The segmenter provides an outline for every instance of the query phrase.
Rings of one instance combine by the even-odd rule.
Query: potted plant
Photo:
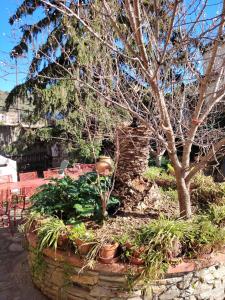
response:
[[[144,259],[142,257],[146,250],[144,246],[142,246],[138,247],[133,244],[129,242],[126,242],[125,245],[126,251],[126,255],[130,263],[136,265],[143,265],[144,263]]]
[[[102,241],[101,246],[99,252],[99,260],[103,263],[109,264],[114,262],[117,261],[117,252],[119,245],[119,243],[115,241],[113,239],[111,240],[106,240]]]
[[[45,219],[45,222],[42,222],[38,228],[37,227],[37,232],[39,248],[40,251],[45,248],[50,247],[54,247],[55,251],[57,249],[58,243],[60,236],[62,236],[67,232],[67,228],[63,221],[61,219],[54,217],[49,217]]]
[[[92,232],[91,231],[87,231],[85,226],[84,223],[79,223],[73,227],[70,232],[69,237],[69,238],[73,243],[78,252],[81,256],[86,256],[90,251],[96,243],[94,240],[94,236]]]

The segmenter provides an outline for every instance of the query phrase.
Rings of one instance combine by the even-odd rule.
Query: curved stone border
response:
[[[42,265],[38,260],[35,252],[36,242],[36,238],[34,234],[28,234],[27,237],[29,245],[28,257],[31,270],[33,269],[32,275],[34,283],[40,288],[43,293],[51,299],[58,300],[76,300],[81,299],[94,300],[119,299],[142,300],[151,300],[155,299],[164,300],[176,299],[191,300],[201,299],[208,300],[225,300],[225,253],[220,253],[212,254],[200,260],[187,260],[175,266],[170,266],[164,280],[163,279],[152,282],[144,288],[140,285],[136,286],[132,292],[128,292],[127,277],[128,272],[136,272],[140,271],[140,267],[133,266],[132,268],[126,264],[118,263],[107,265],[96,262],[93,270],[82,269],[84,262],[80,257],[68,252],[58,250],[44,249],[43,263],[44,267],[39,272],[35,272],[35,262]]]

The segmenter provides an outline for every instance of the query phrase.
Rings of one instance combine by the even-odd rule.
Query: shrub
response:
[[[177,202],[178,200],[178,195],[177,190],[171,189],[173,188],[168,188],[167,190],[162,188],[160,188],[160,191],[162,195],[163,199],[168,200],[173,202]]]
[[[189,242],[189,246],[190,248],[188,253],[186,254],[195,254],[197,255],[203,253],[209,253],[214,249],[218,249],[224,246],[225,242],[225,232],[224,228],[219,228],[214,224],[210,221],[207,215],[201,215],[195,217],[192,222],[190,230],[192,234],[192,238]]]
[[[210,203],[217,203],[224,202],[225,200],[225,184],[223,183],[216,183],[211,176],[207,176],[203,175],[200,171],[193,179],[191,185],[191,198],[193,202],[203,208],[209,206]]]
[[[158,185],[164,188],[176,188],[176,181],[174,176],[167,173],[164,169],[156,167],[151,167],[145,172],[144,177],[145,177],[150,180],[156,182],[157,184]]]
[[[208,211],[207,210],[207,215],[210,221],[215,224],[220,226],[225,224],[225,203],[220,205],[212,204],[210,205]]]
[[[107,193],[111,186],[111,178],[103,176],[98,177],[96,173],[91,172],[81,176],[78,180],[74,180],[69,177],[67,177],[60,179],[52,179],[51,182],[41,187],[39,192],[32,196],[31,199],[33,203],[32,209],[43,214],[53,216],[57,216],[66,221],[72,218],[77,219],[87,217],[93,217],[100,218],[101,214],[101,202],[100,193]],[[119,200],[114,197],[110,197],[108,203],[108,207],[111,211],[113,207],[119,206]]]
[[[94,235],[92,231],[88,230],[90,231],[87,230],[85,224],[81,222],[82,223],[78,223],[72,227],[69,233],[69,239],[73,241],[76,239],[81,239],[87,241],[92,241],[94,239]]]
[[[214,249],[219,249],[223,247],[225,243],[225,232],[224,228],[220,228],[211,222],[206,215],[200,215],[191,220],[178,220],[168,219],[164,217],[161,217],[157,220],[155,220],[145,226],[136,234],[135,247],[139,249],[144,246],[145,250],[141,256],[143,258],[145,266],[140,277],[147,280],[160,278],[166,271],[169,265],[174,258],[178,259],[183,256],[196,257],[204,253],[209,253]]]
[[[163,156],[161,159],[161,166],[159,166],[163,169],[166,170],[168,169],[168,165],[170,162],[170,161],[167,157]],[[156,159],[152,157],[150,157],[148,163],[149,167],[153,167],[151,166],[155,167],[157,166],[156,163]]]

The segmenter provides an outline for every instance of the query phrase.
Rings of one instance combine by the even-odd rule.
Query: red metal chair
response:
[[[12,181],[12,176],[10,175],[4,175],[0,176],[0,184],[3,183],[13,182]]]
[[[65,174],[69,176],[72,175],[79,175],[80,173],[80,169],[73,167],[74,168],[69,168],[65,169]]]
[[[36,186],[31,186],[27,187],[24,187],[20,189],[20,193],[17,197],[16,209],[21,209],[21,219],[24,211],[25,210],[31,206],[30,198],[36,191]]]
[[[4,190],[0,190],[0,221],[2,224],[4,228],[5,224],[5,218],[7,219],[8,223],[7,225],[10,227],[11,225],[11,217],[10,212],[11,214],[12,195],[10,189],[2,189]],[[14,221],[15,219],[15,213],[14,215]]]
[[[23,181],[30,180],[38,178],[38,175],[36,171],[33,172],[19,173],[19,177],[20,181]]]
[[[85,173],[93,171],[95,166],[94,164],[84,164],[82,165],[81,166],[81,170]]]
[[[43,171],[44,175],[44,178],[60,178],[59,169],[50,169],[46,171]]]

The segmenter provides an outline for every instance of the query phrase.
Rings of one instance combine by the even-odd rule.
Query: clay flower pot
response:
[[[128,258],[131,264],[138,265],[142,265],[144,264],[144,260],[139,256],[145,252],[145,248],[146,247],[142,246],[136,249],[131,243],[127,242],[125,245],[125,246],[129,251],[130,249],[130,253],[131,253],[129,257]]]
[[[95,169],[97,173],[102,175],[106,175],[106,176],[111,174],[113,168],[112,167],[112,161],[110,157],[105,156],[101,156],[100,155],[99,160],[95,165]]]
[[[129,259],[130,263],[134,265],[143,265],[144,264],[144,260],[141,258],[136,257],[132,256],[130,256]]]
[[[104,263],[109,264],[107,263],[112,263],[116,261],[115,257],[116,255],[117,250],[119,245],[118,243],[113,243],[115,244],[106,244],[101,247],[99,253],[99,260]]]
[[[90,252],[93,247],[95,243],[93,242],[89,242],[78,238],[74,241],[78,249],[78,251],[81,256],[85,256]]]
[[[68,246],[69,241],[68,234],[66,233],[62,234],[61,234],[58,239],[57,241],[57,245],[59,248],[63,248],[67,246]]]

